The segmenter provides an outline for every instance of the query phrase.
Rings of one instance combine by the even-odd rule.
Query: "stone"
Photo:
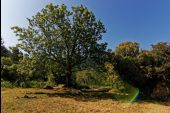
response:
[[[26,95],[25,94],[23,98],[30,98]]]
[[[55,89],[51,86],[48,86],[48,85],[43,88],[44,89]]]

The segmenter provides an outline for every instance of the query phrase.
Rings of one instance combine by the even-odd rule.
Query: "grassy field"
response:
[[[123,95],[112,92],[106,93],[83,93],[77,90],[72,89],[60,88],[56,88],[52,90],[50,90],[31,88],[24,89],[18,88],[14,88],[12,89],[1,89],[1,112],[4,113],[170,113],[170,103],[166,102],[161,102],[149,101],[151,102],[143,101],[136,101],[132,103],[130,103],[125,99],[129,97],[127,95]],[[125,100],[127,101],[122,101]]]

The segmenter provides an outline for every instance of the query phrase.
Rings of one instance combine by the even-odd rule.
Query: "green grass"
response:
[[[170,109],[170,103],[149,102],[141,101],[137,101],[132,104],[129,105],[128,101],[126,99],[130,95],[126,94],[122,94],[115,91],[114,90],[110,92],[106,93],[83,93],[78,90],[59,87],[56,88],[52,90],[48,90],[36,88],[1,88],[1,112],[4,113],[169,113]],[[23,98],[25,94],[26,95],[30,98]],[[124,99],[127,101],[119,101],[122,100]]]

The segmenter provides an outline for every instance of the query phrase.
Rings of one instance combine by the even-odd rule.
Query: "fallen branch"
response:
[[[111,88],[101,88],[99,89],[82,89],[79,91],[86,92],[107,92],[111,90]]]

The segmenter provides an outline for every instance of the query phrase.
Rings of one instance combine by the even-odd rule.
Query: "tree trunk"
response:
[[[72,73],[72,69],[70,64],[68,64],[67,69],[66,77],[66,81],[65,86],[68,87],[72,87],[72,79],[71,81]]]
[[[71,79],[71,75],[72,74],[68,73],[66,75],[66,81],[65,86],[67,87],[71,87],[72,86]]]

